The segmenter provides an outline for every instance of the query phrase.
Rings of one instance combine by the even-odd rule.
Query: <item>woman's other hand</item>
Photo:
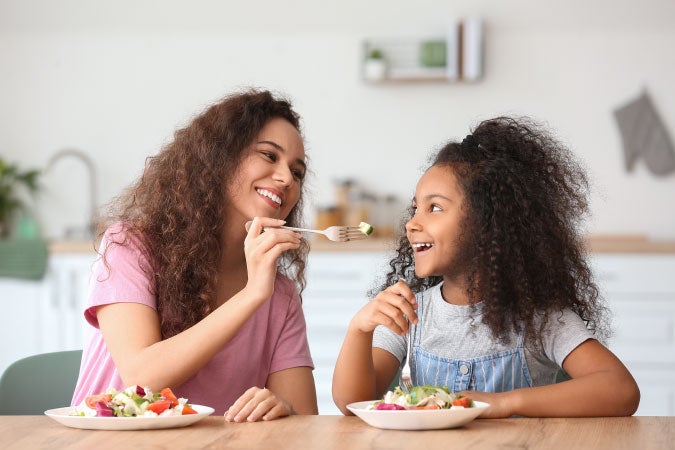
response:
[[[418,319],[416,312],[417,304],[415,296],[405,281],[399,279],[399,281],[381,292],[372,300],[361,309],[357,313],[351,321],[350,327],[364,333],[371,333],[379,325],[385,326],[400,335],[404,335],[408,330],[408,320],[413,324],[417,323]]]
[[[277,269],[277,261],[280,255],[285,251],[298,248],[301,242],[301,236],[293,231],[277,228],[286,222],[278,219],[262,217],[255,217],[248,228],[246,237],[244,241],[244,249],[247,267],[248,280],[246,288],[258,300],[263,301],[270,297],[273,292]],[[269,229],[264,230],[265,226]]]
[[[271,420],[290,415],[294,413],[290,404],[278,397],[268,389],[263,389],[256,387],[252,387],[247,390],[229,409],[225,414],[225,419],[230,422],[253,422],[261,420]]]

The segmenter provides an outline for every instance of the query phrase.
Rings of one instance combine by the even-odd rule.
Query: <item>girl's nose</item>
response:
[[[414,215],[405,223],[405,228],[407,232],[415,231],[419,231],[420,227],[419,223],[415,220],[415,216]]]

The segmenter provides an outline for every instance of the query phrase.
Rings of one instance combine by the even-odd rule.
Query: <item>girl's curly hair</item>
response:
[[[222,254],[228,251],[226,242],[222,242],[223,219],[227,214],[227,185],[234,179],[246,149],[271,118],[283,118],[300,131],[299,117],[288,100],[275,98],[269,91],[248,90],[244,92],[233,94],[208,108],[185,127],[175,132],[173,140],[156,155],[148,158],[142,177],[111,203],[108,224],[122,221],[127,237],[120,233],[114,244],[126,245],[131,237],[141,242],[151,266],[143,268],[153,282],[163,338],[170,337],[190,327],[210,313],[215,300],[218,269]],[[298,289],[301,293],[305,286],[305,267],[308,247],[306,243],[298,249],[285,252],[279,263],[280,271],[295,280]],[[302,196],[285,220],[290,225],[299,225],[301,221]]]
[[[538,343],[550,314],[569,308],[576,312],[600,338],[608,337],[604,307],[587,261],[583,239],[578,230],[578,225],[588,211],[587,197],[589,185],[585,172],[565,147],[527,118],[500,117],[484,121],[460,143],[450,141],[435,156],[431,165],[451,167],[465,196],[463,223],[460,244],[469,286],[468,293],[471,305],[483,301],[483,321],[497,339],[506,340],[510,332],[524,332],[527,339]],[[380,290],[402,278],[406,280],[415,293],[440,283],[442,277],[436,276],[420,279],[415,276],[413,251],[404,233],[398,237],[396,254],[389,263],[390,269]],[[538,328],[536,318],[539,313],[543,318]],[[406,220],[412,217],[411,209]]]

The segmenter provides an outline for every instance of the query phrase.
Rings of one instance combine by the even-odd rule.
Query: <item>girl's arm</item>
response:
[[[358,312],[350,322],[346,336],[337,360],[333,376],[332,391],[334,401],[343,414],[352,414],[345,406],[352,402],[376,399],[382,396],[398,371],[399,362],[395,356],[385,350],[372,347],[373,331],[379,325],[386,326],[399,335],[405,334],[408,329],[407,316],[412,323],[417,323],[417,317],[414,311],[417,305],[414,295],[404,281],[400,281],[380,293]]]
[[[487,418],[500,418],[518,415],[533,417],[581,417],[604,416],[628,416],[634,414],[639,404],[640,394],[637,384],[623,363],[610,351],[595,339],[589,339],[573,350],[563,362],[563,368],[573,379],[546,386],[519,389],[503,393],[486,393],[470,391],[462,393],[476,400],[488,402],[492,406],[480,417]]]
[[[137,384],[149,387],[154,390],[180,385],[205,365],[239,330],[263,302],[272,295],[276,270],[276,260],[285,250],[299,247],[299,237],[294,233],[279,229],[262,234],[262,227],[280,225],[276,219],[256,218],[250,228],[245,241],[245,249],[249,281],[244,288],[192,327],[170,338],[162,340],[161,335],[159,317],[156,311],[148,306],[136,303],[116,303],[98,307],[97,316],[99,327],[120,376],[126,385]]]

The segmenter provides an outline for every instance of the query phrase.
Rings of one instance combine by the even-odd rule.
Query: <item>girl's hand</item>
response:
[[[229,409],[224,415],[226,420],[230,422],[242,422],[246,421],[251,422],[262,420],[266,421],[294,414],[292,407],[286,402],[278,397],[269,390],[256,387],[252,387],[247,390]]]
[[[474,391],[462,391],[457,393],[470,398],[473,400],[487,403],[491,406],[481,413],[480,418],[507,418],[513,415],[513,400],[510,392],[497,393],[493,393]]]
[[[280,255],[285,251],[299,248],[302,239],[299,234],[292,231],[279,228],[273,228],[283,225],[285,221],[277,219],[261,217],[255,217],[248,228],[247,235],[244,241],[244,249],[247,267],[248,281],[246,287],[251,294],[260,301],[264,301],[272,295],[277,271],[277,261]],[[269,228],[263,232],[264,226]]]
[[[403,280],[399,280],[397,283],[382,291],[356,314],[351,322],[350,327],[364,333],[371,333],[379,325],[385,326],[401,336],[407,333],[409,325],[408,320],[415,325],[419,321],[415,311],[417,304],[415,296],[407,284]]]

